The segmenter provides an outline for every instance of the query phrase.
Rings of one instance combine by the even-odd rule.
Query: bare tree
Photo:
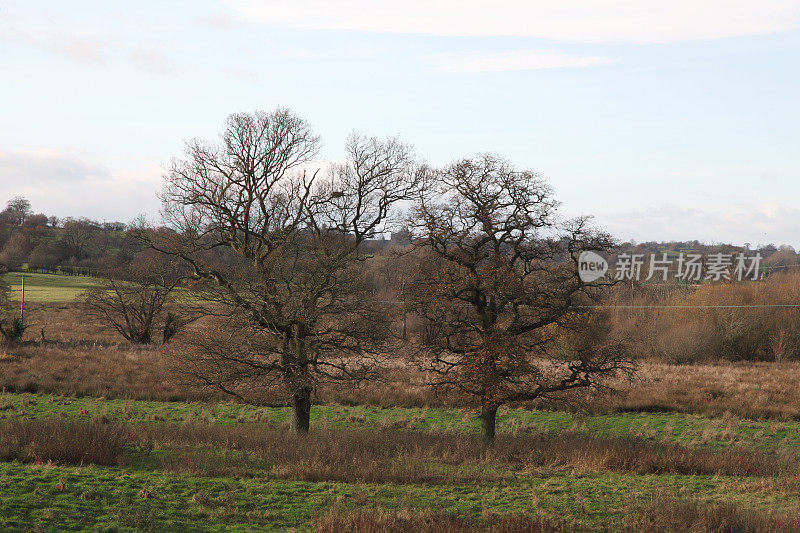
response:
[[[5,209],[0,214],[0,220],[10,224],[21,226],[23,225],[27,217],[32,212],[31,207],[31,202],[22,196],[16,196],[8,201]]]
[[[279,108],[273,111],[230,115],[218,143],[189,141],[184,157],[172,162],[163,192],[164,216],[176,233],[150,243],[157,249],[183,258],[192,268],[197,282],[207,282],[201,301],[214,303],[205,312],[228,317],[215,322],[209,334],[192,336],[193,349],[184,351],[184,371],[205,383],[234,395],[244,382],[283,391],[292,406],[292,430],[305,433],[309,428],[312,393],[320,381],[369,378],[378,346],[386,333],[383,317],[360,270],[368,255],[364,250],[365,241],[384,231],[394,203],[410,196],[416,186],[417,172],[410,147],[395,139],[382,141],[353,134],[346,145],[347,161],[330,168],[328,172],[304,172],[321,144],[308,123],[288,110]]]
[[[29,233],[21,231],[12,234],[0,251],[0,264],[4,265],[11,270],[19,270],[26,261],[33,247]]]
[[[63,220],[61,235],[61,242],[65,249],[65,255],[73,257],[78,260],[83,259],[90,255],[90,252],[97,243],[100,227],[99,223],[93,220],[84,217],[76,218],[67,217]]]
[[[179,317],[167,307],[186,272],[177,259],[164,256],[152,250],[145,250],[127,265],[106,269],[98,286],[86,291],[82,297],[89,315],[111,326],[127,340],[135,344],[148,344],[155,341],[155,334],[158,327],[162,327],[162,342],[168,342],[181,326],[188,321],[188,317]]]
[[[407,285],[412,309],[426,321],[430,356],[424,369],[433,372],[435,385],[454,387],[480,401],[483,437],[488,441],[494,440],[497,408],[505,403],[553,397],[571,389],[598,386],[602,377],[630,368],[614,345],[602,339],[603,326],[594,317],[591,321],[576,305],[589,303],[596,290],[579,279],[575,257],[582,250],[606,251],[613,243],[607,235],[589,230],[586,217],[559,225],[557,217],[557,204],[547,183],[535,172],[516,170],[498,156],[485,155],[459,161],[436,174],[436,179],[416,208],[412,224],[418,237],[415,244],[421,257],[416,279]],[[557,328],[590,328],[593,346],[575,345],[565,352],[565,345],[555,342]]]

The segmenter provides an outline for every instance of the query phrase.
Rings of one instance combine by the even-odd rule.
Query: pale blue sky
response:
[[[324,138],[323,159],[340,159],[345,136],[354,129],[377,135],[400,134],[434,165],[481,151],[497,151],[519,166],[536,169],[550,177],[567,214],[595,214],[597,223],[622,239],[653,240],[682,239],[800,245],[800,103],[800,1],[678,0],[671,2],[617,0],[461,2],[326,2],[314,0],[259,2],[245,0],[117,3],[0,0],[0,201],[19,193],[29,197],[37,210],[61,216],[82,215],[126,221],[143,212],[157,217],[161,166],[180,152],[184,138],[214,136],[227,113],[287,106],[309,119]]]

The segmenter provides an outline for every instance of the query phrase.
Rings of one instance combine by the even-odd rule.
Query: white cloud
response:
[[[161,183],[161,168],[156,165],[148,165],[136,168],[120,168],[97,162],[90,155],[61,150],[40,148],[23,150],[0,150],[0,207],[8,199],[18,195],[26,196],[31,202],[35,211],[58,216],[86,216],[98,219],[127,221],[142,213],[158,214],[159,202],[156,195]]]
[[[536,0],[441,0],[434,2],[419,0],[368,2],[360,0],[271,0],[225,0],[244,20],[297,27],[381,32],[476,36],[521,36],[563,41],[590,42],[667,42],[692,39],[709,39],[773,33],[797,28],[800,24],[800,3],[796,0],[674,0],[574,0],[570,1]]]
[[[73,36],[60,34],[52,34],[42,35],[10,29],[0,28],[5,31],[0,32],[0,41],[14,43],[33,47],[53,53],[78,63],[89,64],[102,64],[106,62],[110,44],[98,39],[77,38]]]
[[[745,242],[756,244],[790,244],[796,247],[800,244],[800,209],[787,204],[772,202],[742,202],[723,208],[709,206],[697,207],[678,207],[670,205],[653,206],[643,210],[598,214],[596,220],[598,225],[622,240],[634,239],[640,241],[698,240],[708,242],[728,242],[741,245]]]
[[[195,21],[202,26],[208,27],[221,30],[226,30],[235,29],[241,26],[241,23],[227,14],[223,13],[213,13],[196,17]]]
[[[164,74],[174,72],[177,68],[174,62],[164,54],[158,51],[151,49],[140,48],[133,51],[131,55],[131,60],[141,68],[152,73],[159,74]]]
[[[105,62],[107,45],[101,41],[74,39],[70,38],[65,40],[60,43],[53,43],[50,45],[52,50],[76,62],[91,64],[101,64]]]
[[[67,185],[98,178],[107,175],[109,171],[101,165],[84,160],[65,151],[43,148],[22,150],[0,150],[0,174],[4,188],[25,184],[36,186],[47,186],[57,184]]]
[[[464,53],[440,54],[429,56],[429,61],[436,71],[446,73],[463,74],[488,72],[538,70],[543,69],[584,67],[607,64],[615,61],[601,56],[578,56],[555,52],[531,50],[515,50],[491,53]]]
[[[129,47],[124,44],[100,37],[91,38],[77,37],[64,33],[60,30],[49,32],[33,33],[14,30],[4,31],[0,26],[0,43],[5,42],[26,46],[58,55],[76,63],[87,65],[102,65],[107,64],[122,53]],[[177,70],[177,66],[173,60],[164,53],[152,47],[140,46],[128,52],[128,58],[138,67],[151,73],[162,74],[170,73]]]

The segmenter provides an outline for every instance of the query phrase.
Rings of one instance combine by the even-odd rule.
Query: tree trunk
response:
[[[297,434],[305,434],[309,432],[310,426],[311,394],[313,389],[310,385],[309,364],[305,351],[305,329],[302,324],[294,324],[291,330],[287,334],[284,340],[284,350],[282,361],[284,368],[284,378],[287,386],[292,393],[292,411],[291,432]]]
[[[493,406],[489,406],[483,405],[480,416],[481,422],[481,434],[485,443],[490,444],[494,442],[496,430],[496,420],[497,408]]]
[[[304,434],[309,432],[310,426],[311,396],[311,391],[307,388],[301,388],[294,393],[293,398],[292,411],[291,432],[299,434]]]

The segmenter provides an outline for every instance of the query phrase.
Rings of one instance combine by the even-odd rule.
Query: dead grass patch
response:
[[[625,530],[633,532],[644,531],[661,531],[675,533],[706,531],[713,532],[758,533],[792,533],[800,530],[800,509],[759,509],[747,508],[731,503],[719,503],[709,504],[691,500],[679,499],[667,494],[657,494],[650,502],[630,508],[626,511]]]
[[[339,509],[334,507],[312,522],[312,531],[319,533],[338,533],[345,531],[356,533],[368,533],[379,532],[402,533],[413,531],[419,533],[446,533],[469,532],[503,533],[522,532],[554,532],[581,531],[581,527],[563,522],[559,522],[539,517],[530,517],[517,514],[489,517],[479,522],[470,518],[458,517],[441,512],[431,511],[389,510],[381,509],[353,510]]]
[[[0,424],[0,459],[7,461],[14,460],[25,462],[45,463],[50,462],[79,465],[83,464],[118,465],[123,460],[124,446],[130,438],[126,427],[117,425],[104,425],[52,419],[29,421],[11,421]]]
[[[272,428],[170,425],[137,428],[139,442],[175,451],[161,458],[163,469],[200,475],[234,474],[239,475],[266,474],[281,478],[311,481],[388,482],[408,483],[439,482],[494,481],[514,474],[568,468],[586,471],[616,471],[643,474],[665,474],[753,476],[778,476],[795,473],[796,469],[791,462],[753,450],[701,448],[620,438],[601,438],[575,432],[547,433],[520,436],[500,435],[493,447],[487,448],[478,436],[444,432],[430,433],[396,430],[319,430],[307,435],[294,435]]]

